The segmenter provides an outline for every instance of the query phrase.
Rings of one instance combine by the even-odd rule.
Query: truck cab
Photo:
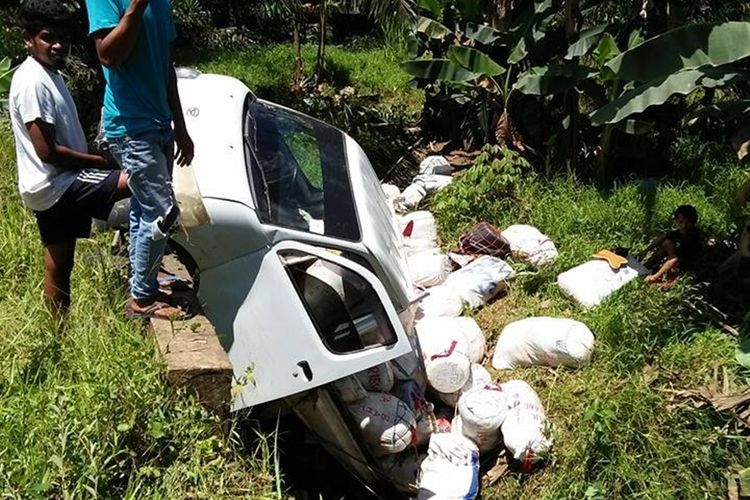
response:
[[[186,227],[173,238],[192,258],[199,276],[198,297],[232,363],[234,372],[233,411],[274,401],[284,401],[347,468],[368,485],[378,481],[377,462],[361,441],[356,423],[351,421],[333,384],[361,371],[406,356],[416,360],[416,370],[424,372],[413,326],[413,294],[399,233],[377,178],[364,152],[352,138],[334,127],[293,110],[255,97],[248,87],[232,77],[179,70],[178,83],[187,128],[195,144],[195,156],[190,168],[175,167],[175,189]]]

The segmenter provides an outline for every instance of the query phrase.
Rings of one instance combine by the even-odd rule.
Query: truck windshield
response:
[[[360,231],[357,219],[344,148],[344,136],[340,131],[317,120],[265,102],[248,99],[246,107],[245,131],[246,159],[250,170],[256,206],[261,223],[355,241],[360,239]]]

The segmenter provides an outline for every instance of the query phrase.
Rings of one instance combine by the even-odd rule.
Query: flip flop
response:
[[[163,274],[157,278],[159,288],[167,290],[181,291],[190,289],[190,284],[178,276],[167,272],[159,271]]]
[[[174,320],[183,320],[188,318],[187,313],[181,309],[166,302],[156,300],[151,304],[137,311],[132,308],[132,304],[130,301],[126,307],[126,317],[130,319],[150,319],[152,318]]]

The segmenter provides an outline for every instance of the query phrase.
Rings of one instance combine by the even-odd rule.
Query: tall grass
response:
[[[529,175],[518,179],[510,198],[490,200],[475,211],[447,210],[461,205],[460,200],[446,203],[444,197],[473,196],[465,180],[460,178],[433,203],[445,246],[454,245],[458,235],[480,217],[502,228],[514,223],[532,223],[555,241],[561,257],[546,269],[524,272],[511,286],[508,296],[481,310],[476,316],[492,344],[504,325],[516,319],[538,315],[571,317],[585,322],[597,336],[592,362],[581,370],[532,368],[493,373],[498,381],[519,378],[530,381],[546,404],[555,435],[555,450],[550,463],[543,470],[529,476],[512,473],[484,493],[486,498],[610,498],[723,498],[726,493],[726,472],[750,464],[750,449],[745,433],[737,433],[734,417],[672,399],[671,389],[696,389],[713,381],[715,371],[725,369],[733,389],[747,387],[749,373],[733,360],[737,341],[712,323],[701,288],[687,278],[668,291],[636,281],[590,311],[572,305],[560,292],[555,281],[557,274],[587,260],[598,250],[622,245],[640,251],[659,232],[669,227],[672,209],[686,202],[698,207],[701,227],[708,238],[734,239],[737,219],[731,204],[735,191],[746,174],[736,162],[712,169],[709,157],[700,160],[705,174],[679,181],[660,180],[624,182],[607,195],[570,177],[547,179]]]
[[[272,495],[274,485],[269,466],[268,443],[263,441],[259,450],[243,450],[239,442],[216,435],[217,422],[195,402],[170,388],[162,376],[162,368],[155,359],[153,344],[137,322],[126,321],[123,314],[126,295],[125,270],[116,266],[109,256],[105,236],[79,242],[72,286],[73,306],[64,323],[56,322],[44,307],[41,296],[42,248],[32,214],[23,208],[15,184],[15,152],[8,124],[0,121],[0,270],[0,476],[0,489],[4,498],[37,498],[122,497],[135,498],[238,497],[255,498]]]

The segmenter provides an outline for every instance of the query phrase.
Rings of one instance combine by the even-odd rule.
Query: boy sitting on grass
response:
[[[663,281],[671,281],[679,271],[689,271],[694,270],[702,251],[702,238],[700,232],[696,226],[698,219],[697,209],[690,205],[681,205],[673,212],[673,218],[675,229],[656,238],[644,251],[642,255],[647,255],[650,251],[654,251],[650,258],[645,261],[645,266],[653,272],[644,278],[648,283]]]
[[[118,170],[112,170],[110,162],[99,154],[90,154],[73,99],[60,73],[69,50],[72,14],[61,1],[27,0],[22,3],[21,13],[24,42],[30,55],[14,72],[9,95],[9,109],[16,147],[19,189],[24,205],[34,211],[44,249],[44,298],[55,312],[65,312],[70,304],[70,278],[73,266],[76,239],[90,236],[91,217],[106,219],[114,202],[129,195],[126,175]]]

